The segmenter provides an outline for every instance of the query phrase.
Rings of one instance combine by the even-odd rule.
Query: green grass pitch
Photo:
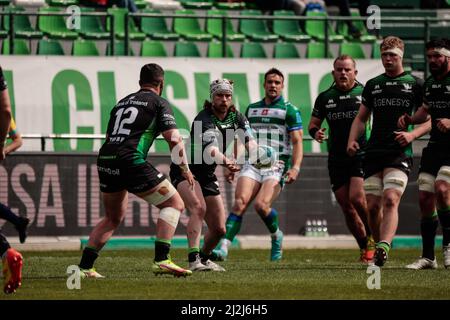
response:
[[[295,299],[450,299],[450,269],[444,269],[442,265],[442,254],[436,251],[440,269],[416,271],[404,269],[404,265],[410,263],[420,255],[419,250],[405,249],[392,250],[389,262],[381,271],[381,289],[368,289],[366,284],[368,279],[367,266],[357,262],[359,252],[355,250],[285,250],[283,262],[269,262],[269,250],[242,250],[236,249],[231,251],[229,260],[221,263],[228,271],[221,273],[214,272],[194,273],[192,277],[184,278],[176,278],[169,276],[154,276],[151,272],[153,250],[106,250],[102,252],[96,264],[97,271],[104,275],[106,279],[86,279],[81,281],[81,289],[68,290],[66,285],[67,277],[66,270],[67,266],[78,264],[81,252],[66,251],[44,252],[23,252],[24,259],[23,280],[22,287],[13,295],[2,295],[0,300],[17,299],[164,299],[170,300],[191,299],[253,299],[257,300],[278,299],[288,300]],[[173,259],[182,266],[187,266],[187,250],[173,249],[172,254]]]

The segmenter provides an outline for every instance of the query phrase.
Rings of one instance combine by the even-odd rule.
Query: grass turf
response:
[[[78,264],[81,252],[24,252],[23,285],[14,295],[2,295],[0,300],[21,299],[159,299],[179,300],[204,299],[208,300],[223,299],[284,299],[444,299],[450,299],[450,269],[444,269],[442,265],[442,254],[436,251],[440,269],[416,271],[404,269],[404,265],[410,263],[421,254],[418,250],[404,249],[394,249],[387,264],[381,271],[381,290],[369,290],[365,284],[370,275],[366,273],[367,267],[357,261],[359,252],[355,250],[285,250],[283,262],[269,262],[269,250],[232,250],[228,261],[219,263],[228,270],[222,273],[213,272],[195,273],[189,278],[176,278],[169,276],[154,276],[151,272],[152,250],[104,250],[95,264],[97,271],[104,275],[106,279],[89,279],[81,280],[81,290],[68,290],[66,285],[67,277],[66,270],[69,265]],[[186,250],[176,249],[171,251],[175,262],[183,266],[187,265]]]

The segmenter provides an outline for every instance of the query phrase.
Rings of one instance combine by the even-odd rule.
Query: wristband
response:
[[[298,173],[300,170],[300,168],[296,166],[294,166],[290,169],[296,170]]]
[[[315,135],[317,132],[318,130],[319,132],[319,128],[315,127],[314,127],[310,129],[309,128],[309,133],[312,138],[315,139]]]

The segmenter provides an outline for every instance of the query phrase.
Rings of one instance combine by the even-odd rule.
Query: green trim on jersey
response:
[[[155,136],[156,121],[154,119],[147,130],[142,134],[138,144],[136,148],[136,151],[133,158],[133,164],[138,165],[136,164],[141,164],[146,162],[146,157],[151,146],[156,137]]]

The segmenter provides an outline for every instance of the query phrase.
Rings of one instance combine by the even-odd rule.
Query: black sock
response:
[[[357,242],[360,249],[366,249],[367,247],[367,237],[363,237],[363,238],[356,239]]]
[[[94,263],[98,256],[99,255],[97,250],[93,248],[89,247],[85,247],[83,251],[81,260],[79,266],[82,269],[89,269],[93,268]]]
[[[0,232],[0,259],[3,255],[10,247],[9,243],[4,235]]]
[[[435,256],[434,252],[436,231],[438,226],[438,221],[436,217],[429,218],[422,218],[421,223],[422,249],[422,257],[427,258],[434,261]]]
[[[438,209],[438,215],[440,222],[442,230],[443,238],[443,246],[448,246],[450,243],[450,208],[446,208],[448,209]]]
[[[188,255],[188,260],[189,262],[193,262],[197,260],[197,257],[199,257],[199,252],[197,251],[195,252],[190,252]]]
[[[0,218],[1,218],[17,226],[19,225],[21,221],[20,217],[12,212],[10,208],[0,203]]]
[[[209,255],[204,253],[203,251],[200,251],[200,254],[201,262],[204,263],[208,260],[210,259],[210,253]]]
[[[163,261],[169,259],[169,254],[171,245],[169,244],[171,243],[156,240],[155,243],[155,260],[156,262]]]

